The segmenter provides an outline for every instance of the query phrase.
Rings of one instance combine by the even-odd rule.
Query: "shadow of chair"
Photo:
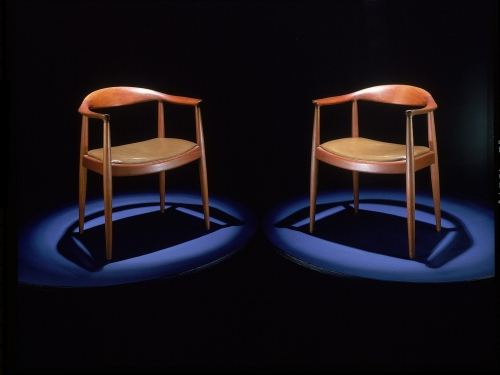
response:
[[[430,167],[432,190],[437,231],[441,231],[440,195],[437,146],[434,117],[434,110],[438,107],[431,95],[426,91],[418,87],[396,84],[371,87],[344,95],[336,96],[313,100],[315,108],[313,125],[310,184],[310,217],[309,232],[313,233],[315,224],[316,206],[316,200],[318,185],[318,160],[336,167],[352,171],[354,202],[355,213],[359,208],[359,172],[381,174],[406,174],[406,198],[409,258],[415,258],[415,172],[426,167]],[[358,116],[358,103],[362,101],[419,107],[415,109],[406,109],[406,138],[404,143],[390,143],[374,137],[364,138],[359,136]],[[320,109],[324,106],[335,105],[352,102],[351,129],[351,137],[339,138],[324,142],[320,142]],[[425,114],[427,118],[427,136],[428,144],[424,146],[414,145],[413,117]],[[375,123],[370,126],[380,126]]]
[[[93,92],[86,96],[78,110],[82,117],[79,176],[79,232],[83,233],[84,227],[86,194],[87,188],[87,169],[103,175],[103,185],[105,228],[106,260],[112,260],[112,176],[135,176],[159,173],[160,209],[164,213],[165,205],[165,171],[173,169],[198,160],[205,227],[210,230],[207,174],[201,113],[199,104],[202,100],[192,98],[170,95],[144,88],[130,87],[108,87]],[[111,139],[110,115],[93,111],[114,107],[125,106],[154,101],[158,103],[157,137],[141,141],[112,146]],[[165,137],[164,112],[164,103],[194,107],[194,124],[196,132],[196,138],[195,142],[185,139]],[[102,147],[89,150],[89,118],[102,120]]]

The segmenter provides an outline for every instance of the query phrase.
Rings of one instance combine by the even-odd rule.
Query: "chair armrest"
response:
[[[98,96],[98,106],[93,105],[97,108],[104,108],[117,105],[124,105],[137,103],[156,100],[157,101],[162,101],[174,104],[197,106],[203,100],[193,98],[171,95],[144,89],[134,89],[137,90],[141,90],[142,97],[137,98],[133,97],[129,99],[126,94],[122,93],[118,101],[114,101],[104,100],[104,103]],[[79,113],[87,117],[100,119],[104,121],[109,120],[109,115],[100,113],[93,112],[90,108],[92,107],[92,99],[85,99],[78,110]]]
[[[429,105],[425,107],[420,109],[406,110],[405,112],[407,117],[411,118],[412,117],[416,115],[419,115],[428,113],[433,111],[438,107],[436,106],[429,106]]]
[[[435,102],[432,98],[430,98],[426,106],[423,108],[408,110],[405,111],[407,117],[410,118],[416,115],[425,114],[433,111],[437,108],[437,104]]]
[[[169,95],[170,94],[166,94],[162,95],[163,100],[170,103],[184,105],[190,105],[195,106],[199,104],[202,100],[188,97]]]
[[[350,94],[345,94],[347,95],[343,95],[313,100],[313,103],[318,106],[331,105],[343,103],[347,102],[352,101],[352,95]]]
[[[109,121],[109,114],[107,114],[97,113],[92,111],[88,108],[88,104],[85,100],[77,111],[82,115],[90,118],[94,118],[99,119],[105,121]]]

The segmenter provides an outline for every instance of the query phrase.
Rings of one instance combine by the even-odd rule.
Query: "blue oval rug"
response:
[[[471,197],[454,198],[445,196],[441,197],[442,231],[436,232],[432,196],[417,193],[416,202],[416,257],[409,260],[408,253],[405,193],[397,191],[361,190],[359,212],[354,214],[351,191],[318,192],[315,230],[313,234],[309,234],[309,196],[305,196],[283,203],[272,210],[265,216],[263,224],[265,234],[284,256],[302,265],[326,273],[390,281],[415,282],[453,282],[495,277],[494,212],[486,203]]]
[[[181,192],[167,192],[165,212],[160,213],[158,193],[150,193],[113,196],[113,261],[106,261],[105,254],[103,200],[87,201],[84,232],[78,234],[78,206],[67,207],[38,218],[19,230],[18,263],[18,282],[43,286],[74,287],[107,286],[162,278],[192,272],[220,262],[241,248],[253,235],[257,227],[257,220],[253,213],[243,205],[211,195],[209,199],[211,227],[208,232],[205,228],[200,194]]]

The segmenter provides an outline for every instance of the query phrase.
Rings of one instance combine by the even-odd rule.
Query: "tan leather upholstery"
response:
[[[174,138],[156,138],[148,140],[119,146],[111,147],[111,162],[121,164],[130,164],[147,163],[172,158],[191,150],[196,144],[186,140]],[[88,151],[88,155],[99,160],[103,161],[103,148]]]
[[[343,157],[367,161],[391,161],[406,160],[406,146],[404,145],[384,142],[358,137],[360,138],[346,138],[338,139],[326,142],[320,145],[320,147],[329,152]],[[415,157],[428,153],[430,149],[424,146],[414,146],[414,153]]]

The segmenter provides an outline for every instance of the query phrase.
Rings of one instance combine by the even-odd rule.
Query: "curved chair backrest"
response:
[[[418,87],[406,85],[380,85],[360,90],[351,94],[353,100],[365,100],[391,104],[424,106],[434,102],[430,93]]]
[[[433,109],[438,108],[430,93],[418,87],[408,85],[394,84],[390,84],[388,85],[384,85],[376,86],[364,89],[351,93],[343,95],[314,100],[313,103],[318,106],[322,106],[347,102],[355,102],[359,100],[363,100],[391,104],[415,106],[424,106],[428,109]]]
[[[151,101],[163,101],[178,104],[191,105],[195,105],[201,102],[201,99],[196,99],[171,95],[166,94],[149,89],[134,87],[121,86],[119,87],[110,87],[97,90],[91,93],[85,97],[78,111],[83,115],[90,115],[90,109],[106,108],[134,104]]]

